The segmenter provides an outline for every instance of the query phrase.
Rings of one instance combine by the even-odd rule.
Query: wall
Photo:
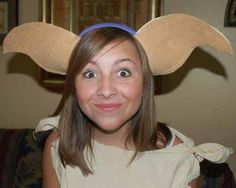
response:
[[[156,97],[158,111],[157,115],[160,120],[167,122],[181,131],[194,138],[197,143],[210,142],[218,142],[228,146],[232,146],[236,152],[236,140],[235,136],[236,130],[236,63],[235,59],[205,47],[207,51],[195,50],[188,60],[185,66],[175,73],[171,75],[163,77],[163,94]],[[60,99],[61,95],[57,93],[50,92],[40,86],[35,78],[38,69],[30,59],[23,55],[10,54],[4,55],[0,54],[0,127],[10,128],[35,127],[39,119],[51,115]],[[204,19],[224,33],[232,42],[233,46],[236,52],[236,28],[227,28],[223,27],[224,15],[227,0],[165,0],[163,9],[164,14],[175,13],[187,13]],[[20,24],[26,22],[38,20],[38,0],[20,0],[19,13],[19,20]],[[236,175],[236,164],[235,155],[230,158],[230,164]],[[215,58],[210,55],[214,54]]]
[[[36,78],[38,67],[33,63],[31,59],[24,55],[20,54],[12,54],[14,53],[3,55],[1,51],[0,58],[0,126],[5,128],[9,127],[13,128],[30,127],[34,128],[37,124],[40,119],[49,115],[52,114],[57,105],[57,104],[60,99],[60,94],[50,92],[40,86]],[[19,0],[19,24],[26,23],[24,22],[38,21],[39,17],[39,8],[38,0]],[[2,45],[0,50],[2,51]]]
[[[156,101],[158,112],[158,118],[162,121],[167,122],[194,139],[197,143],[212,142],[217,142],[227,146],[231,146],[236,153],[236,138],[235,136],[236,130],[236,58],[215,51],[209,48],[204,48],[205,51],[199,49],[195,50],[186,63],[186,65],[173,74],[162,77],[162,82],[163,94],[156,97]],[[193,15],[203,19],[225,34],[232,43],[235,52],[236,54],[236,28],[232,28],[224,27],[224,17],[227,0],[164,0],[163,14],[178,13],[184,13]],[[229,163],[236,175],[236,163],[235,154],[230,157]]]

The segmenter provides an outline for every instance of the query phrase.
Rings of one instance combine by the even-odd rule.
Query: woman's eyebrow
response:
[[[118,59],[115,63],[115,64],[119,64],[125,62],[136,63],[134,61],[129,58],[125,58],[123,59]]]
[[[125,62],[136,63],[134,61],[129,58],[122,58],[124,59],[120,59],[116,60],[114,64],[119,64]],[[88,65],[89,63],[95,65],[98,63],[95,61],[90,61],[89,60]]]
[[[88,60],[87,66],[89,64],[96,65],[98,63],[95,61],[90,60],[89,62]]]

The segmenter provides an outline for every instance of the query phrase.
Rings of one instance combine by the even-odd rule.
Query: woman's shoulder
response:
[[[57,148],[57,146],[58,142],[57,142],[59,138],[59,134],[58,131],[54,131],[50,134],[49,134],[45,142],[44,147],[44,153],[46,153],[51,156],[52,156],[56,155],[53,153],[57,153],[58,146]]]
[[[49,134],[47,138],[45,143],[45,147],[50,146],[59,138],[59,134],[58,131],[53,131],[53,132]]]
[[[173,147],[177,145],[182,145],[182,147],[186,149],[196,157],[199,162],[200,162],[205,159],[212,162],[217,163],[222,163],[226,162],[228,158],[233,152],[232,148],[228,147],[224,147],[223,145],[216,143],[205,143],[195,146],[193,139],[180,132],[174,128],[172,127],[167,126],[167,127],[171,134],[171,136],[164,148],[169,148]]]
[[[157,128],[155,132],[156,139],[156,143],[155,143],[158,148],[172,147],[183,143],[183,141],[179,136],[174,133],[173,128],[169,127],[166,123],[158,122],[157,123]]]

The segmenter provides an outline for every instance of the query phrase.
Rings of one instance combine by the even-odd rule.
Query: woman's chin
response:
[[[128,126],[128,124],[127,123],[123,124],[119,123],[118,125],[118,123],[116,124],[108,123],[110,124],[105,124],[99,125],[99,123],[96,127],[97,130],[105,134],[111,134],[122,131],[127,130]]]
[[[101,132],[107,134],[111,134],[117,132],[120,128],[120,126],[112,126],[110,125],[106,126],[102,125],[104,126],[97,126],[96,129]]]

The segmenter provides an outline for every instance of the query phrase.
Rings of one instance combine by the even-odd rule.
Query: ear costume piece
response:
[[[62,28],[49,24],[37,22],[23,24],[17,27],[10,31],[4,40],[3,47],[3,53],[12,52],[20,52],[25,54],[31,57],[40,67],[49,72],[60,74],[65,74],[66,72],[70,56],[75,46],[79,39],[77,35]]]
[[[154,75],[162,75],[171,73],[175,71],[182,66],[195,48],[199,46],[210,46],[222,52],[233,54],[233,50],[231,44],[224,35],[208,24],[204,21],[192,16],[180,14],[173,14],[161,17],[160,17],[151,21],[147,23],[138,30],[136,36],[139,41],[147,53],[149,63]]]
[[[118,27],[134,35],[143,47],[147,55],[151,69],[154,75],[160,75],[172,73],[184,64],[186,60],[194,49],[199,46],[206,45],[210,46],[220,51],[232,54],[233,52],[231,45],[224,35],[205,22],[192,16],[181,14],[173,14],[164,16],[151,20],[142,27],[136,33],[131,29],[120,24],[111,24],[105,23],[90,27],[80,34],[83,34],[99,27]],[[75,46],[81,37],[54,25],[45,23],[38,23],[27,23],[19,26],[10,31],[3,42],[4,52],[20,52],[28,55],[41,67],[47,71],[60,74],[65,74],[68,66],[69,59]]]

